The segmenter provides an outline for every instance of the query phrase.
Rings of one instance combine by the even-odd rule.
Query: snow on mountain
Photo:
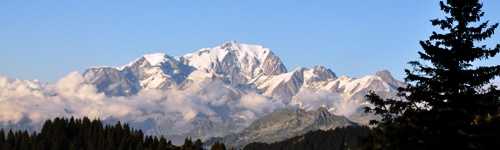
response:
[[[190,67],[181,63],[174,58],[163,53],[156,53],[154,54],[147,54],[132,62],[124,66],[117,68],[110,67],[96,68],[91,68],[82,73],[85,79],[92,84],[96,85],[97,89],[109,96],[129,96],[137,93],[142,89],[160,89],[175,86],[181,83],[193,69]]]
[[[144,57],[148,63],[152,66],[157,66],[161,65],[161,64],[166,62],[166,60],[171,60],[171,58],[165,54],[163,53],[152,53],[154,54],[150,54],[144,55]]]
[[[306,84],[312,86],[316,86],[315,83],[320,82],[333,80],[337,78],[334,72],[327,68],[323,66],[315,66],[311,69],[309,69],[304,72],[304,76]]]
[[[118,96],[118,95],[122,96],[136,94],[141,88],[138,82],[136,77],[129,74],[129,72],[124,72],[118,69],[110,67],[104,67],[102,68],[92,68],[85,71],[83,75],[86,80],[96,86],[99,92],[103,92],[110,96]]]
[[[334,72],[324,66],[316,66],[309,68],[298,68],[288,72],[281,60],[269,49],[259,45],[247,44],[231,41],[212,48],[206,48],[178,57],[173,57],[163,53],[147,54],[121,67],[96,67],[85,70],[82,74],[72,73],[54,84],[42,84],[34,81],[14,80],[0,77],[0,126],[11,128],[36,127],[42,120],[58,116],[90,116],[112,122],[118,120],[129,123],[134,127],[142,129],[149,134],[160,134],[181,139],[186,136],[205,139],[238,134],[252,134],[251,139],[260,140],[265,135],[276,133],[277,139],[315,129],[324,129],[336,127],[336,120],[344,120],[343,116],[358,123],[365,123],[374,116],[365,114],[360,110],[365,106],[370,106],[363,97],[371,90],[385,97],[394,96],[398,87],[405,86],[402,82],[395,80],[387,70],[358,78],[343,76],[338,77]],[[301,110],[299,117],[283,111],[265,118],[262,117],[287,107],[297,107]],[[289,124],[293,118],[301,120],[303,124]],[[256,119],[266,122],[279,124],[251,123]],[[283,130],[276,130],[275,125],[279,127],[286,126]],[[320,109],[322,113],[313,113]],[[285,114],[283,118],[273,116],[281,116]]]
[[[286,104],[290,98],[297,93],[300,88],[303,84],[304,80],[304,78],[303,74],[305,69],[303,68],[299,68],[287,73],[279,74],[281,75],[267,76],[262,76],[259,78],[253,81],[253,85],[254,83],[256,85],[258,89],[262,91],[264,95],[272,97],[276,99],[283,100],[284,100]]]
[[[298,68],[290,72],[272,76],[262,76],[253,80],[251,83],[257,85],[257,88],[262,91],[264,95],[272,97],[276,99],[283,99],[288,104],[290,99],[300,91],[301,88],[306,88],[317,89],[330,82],[336,79],[336,75],[329,69],[322,66],[316,66],[312,68]]]
[[[182,62],[199,70],[208,73],[221,75],[233,83],[238,84],[244,84],[250,80],[260,75],[275,75],[287,72],[286,68],[279,58],[272,53],[269,49],[259,45],[254,45],[238,43],[234,41],[230,41],[213,48],[205,48],[193,53],[187,54],[179,58]]]

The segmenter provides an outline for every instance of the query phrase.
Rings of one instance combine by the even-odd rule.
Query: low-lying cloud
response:
[[[151,134],[183,134],[193,128],[192,121],[198,119],[197,121],[205,119],[211,123],[227,126],[233,125],[240,129],[261,116],[287,106],[281,101],[273,99],[251,91],[240,91],[229,86],[220,81],[200,82],[182,89],[175,88],[160,90],[154,89],[142,90],[136,95],[124,97],[108,97],[101,93],[92,85],[86,82],[80,73],[73,72],[53,84],[45,84],[35,81],[15,80],[0,76],[0,127],[15,128],[38,128],[45,120],[57,117],[87,117],[126,122]],[[290,103],[310,110],[325,106],[331,108],[337,115],[349,115],[353,110],[357,109],[356,104],[350,104],[337,93],[327,92],[316,92],[309,90],[301,90]]]

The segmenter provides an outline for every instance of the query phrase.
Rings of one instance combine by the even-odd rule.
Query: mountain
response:
[[[0,77],[0,121],[0,126],[10,128],[19,128],[38,127],[44,120],[60,116],[68,116],[100,118],[109,123],[119,121],[126,122],[148,134],[159,134],[174,138],[182,139],[186,136],[205,139],[213,137],[224,137],[230,135],[240,135],[256,141],[265,139],[263,135],[279,139],[318,129],[328,129],[349,124],[365,124],[375,116],[362,112],[363,107],[371,105],[363,98],[370,90],[385,97],[394,96],[397,88],[405,85],[401,82],[394,79],[388,71],[381,71],[357,78],[336,75],[333,71],[323,66],[301,67],[289,71],[279,57],[268,48],[260,45],[239,43],[232,40],[211,48],[202,48],[191,53],[176,57],[163,53],[146,54],[125,65],[117,67],[95,67],[87,69],[82,73],[73,72],[55,83],[46,83],[22,80],[16,80]],[[293,119],[300,120],[302,124],[289,124],[282,130],[263,130],[272,129],[267,122],[276,123],[276,127]],[[246,140],[236,139],[234,143],[246,143]],[[299,108],[295,111],[290,112],[287,108]]]
[[[195,68],[199,71],[212,75],[218,75],[222,77],[227,81],[234,84],[245,84],[250,80],[262,75],[276,75],[288,72],[286,68],[279,58],[272,52],[269,49],[259,45],[241,44],[234,41],[230,41],[213,48],[207,48],[201,49],[196,52],[184,55],[179,60],[186,64]]]
[[[137,93],[142,89],[160,89],[175,86],[184,81],[186,77],[190,74],[193,68],[182,63],[172,57],[162,53],[157,53],[153,54],[147,54],[124,66],[117,68],[109,67],[91,68],[86,70],[83,74],[84,78],[90,83],[96,86],[99,91],[104,93],[109,96],[129,96]]]
[[[310,131],[334,129],[338,127],[353,126],[357,125],[344,117],[331,114],[326,108],[322,107],[315,111],[308,111],[298,108],[287,108],[278,110],[262,117],[252,123],[240,133],[229,135],[222,138],[215,138],[208,141],[209,142],[221,141],[224,143],[233,147],[240,147],[249,143],[258,142],[269,143],[281,141],[290,138],[304,134]]]
[[[369,136],[370,128],[365,126],[351,126],[349,127],[343,127],[325,131],[321,130],[309,132],[303,135],[297,136],[286,140],[273,143],[251,143],[242,148],[244,150],[326,150],[324,149],[341,150],[347,149],[352,150],[360,150],[365,148],[363,146],[366,141],[364,139]]]
[[[127,96],[135,94],[142,89],[157,89],[177,87],[193,82],[200,82],[217,79],[237,88],[246,87],[254,88],[259,93],[289,103],[293,97],[303,89],[308,89],[335,92],[357,97],[361,94],[361,98],[369,90],[381,90],[390,91],[404,85],[403,83],[394,79],[387,70],[381,71],[373,75],[366,76],[358,79],[346,77],[339,78],[329,69],[323,66],[315,66],[311,68],[298,68],[288,72],[285,66],[277,56],[267,48],[259,45],[246,44],[230,41],[212,48],[204,48],[192,53],[187,54],[177,58],[161,53],[145,55],[127,65],[116,68],[109,67],[93,68],[87,70],[82,74],[88,82],[94,84],[100,92],[104,92],[109,96]]]

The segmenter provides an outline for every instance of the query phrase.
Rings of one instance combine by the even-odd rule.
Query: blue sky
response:
[[[273,50],[285,63],[289,69],[300,66],[325,65],[340,75],[359,76],[369,74],[382,69],[388,69],[398,78],[403,78],[403,69],[407,67],[406,62],[416,59],[419,50],[418,41],[426,39],[433,29],[428,20],[441,16],[437,0],[380,0],[376,1],[360,0],[325,0],[321,1],[291,0],[284,1],[276,0],[192,0],[131,1],[97,0],[51,0],[37,1],[1,0],[0,5],[0,75],[23,79],[36,79],[52,82],[72,71],[80,71],[92,66],[118,66],[125,64],[146,53],[155,52],[164,52],[170,55],[177,56],[205,47],[212,47],[229,40],[234,40],[245,43],[261,44]],[[485,0],[486,19],[500,23],[500,0]],[[496,34],[490,42],[500,43],[500,34]],[[500,64],[500,59],[493,59],[489,63]]]

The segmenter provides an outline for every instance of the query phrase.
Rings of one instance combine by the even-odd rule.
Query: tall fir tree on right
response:
[[[383,99],[372,92],[366,97],[375,107],[367,107],[365,111],[377,114],[382,119],[370,121],[372,125],[376,125],[368,141],[367,149],[382,149],[386,150],[399,149],[409,150],[438,149],[500,149],[500,118],[499,114],[500,102],[500,91],[490,83],[494,78],[500,75],[500,65],[488,66],[479,66],[477,62],[494,57],[500,50],[500,43],[490,49],[484,44],[494,33],[499,23],[491,24],[481,19],[484,15],[481,0],[448,0],[440,2],[440,8],[446,14],[444,18],[431,20],[432,25],[440,28],[431,34],[428,40],[419,42],[423,50],[418,53],[421,60],[408,62],[414,67],[405,70],[407,86],[399,89],[398,98]]]

